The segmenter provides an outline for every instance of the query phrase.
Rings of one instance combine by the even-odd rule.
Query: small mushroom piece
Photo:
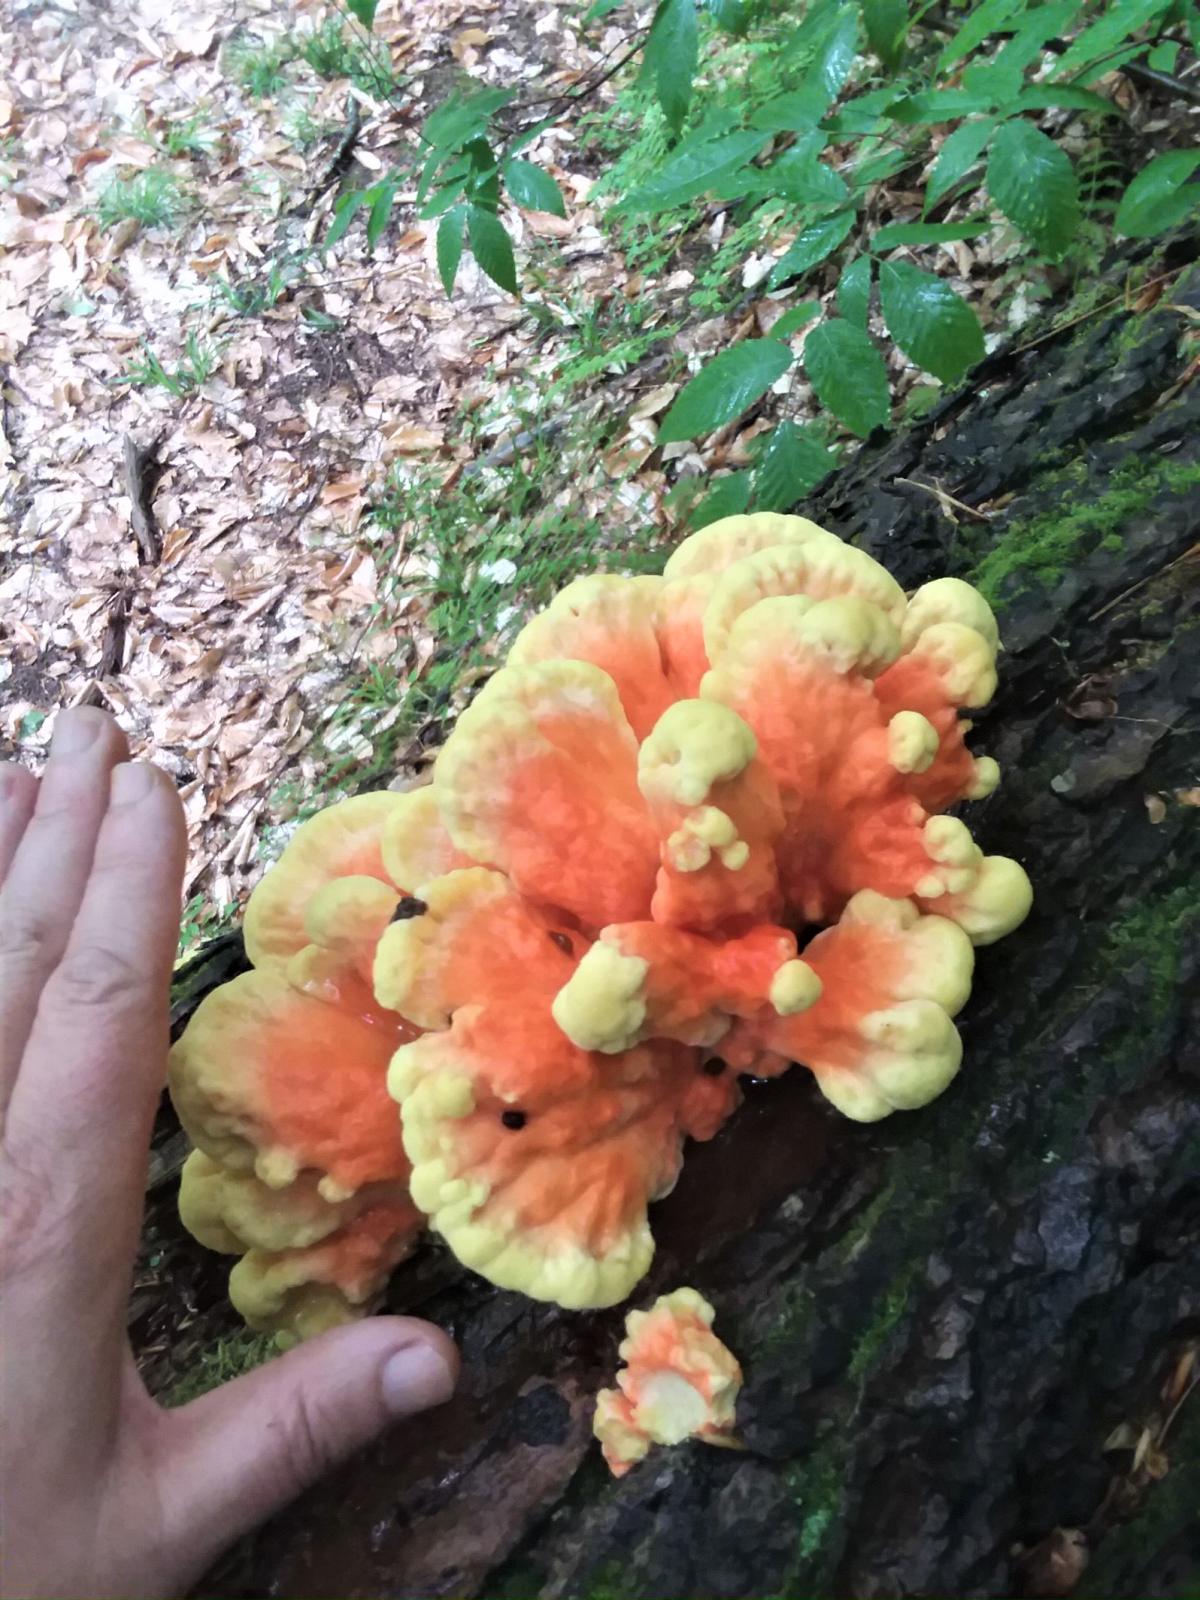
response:
[[[624,1365],[617,1375],[617,1388],[599,1391],[593,1427],[613,1476],[621,1476],[646,1455],[652,1444],[675,1445],[689,1438],[727,1446],[737,1444],[733,1436],[736,1402],[743,1382],[739,1362],[712,1332],[714,1309],[697,1291],[683,1287],[659,1298],[648,1311],[631,1311],[626,1318],[626,1336],[618,1350]]]

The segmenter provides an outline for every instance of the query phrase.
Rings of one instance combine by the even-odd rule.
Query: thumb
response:
[[[392,1422],[441,1404],[453,1393],[460,1365],[453,1341],[433,1325],[404,1317],[378,1317],[332,1330],[172,1413],[163,1415],[164,1439],[157,1473],[168,1541],[182,1567],[202,1568],[225,1546],[283,1506],[335,1464],[357,1451]]]

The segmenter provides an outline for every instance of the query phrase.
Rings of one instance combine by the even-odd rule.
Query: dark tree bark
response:
[[[747,1451],[659,1450],[618,1484],[608,1478],[590,1438],[590,1396],[614,1374],[623,1312],[575,1315],[496,1291],[431,1247],[395,1277],[390,1301],[447,1325],[465,1352],[463,1388],[450,1407],[398,1430],[238,1550],[204,1592],[301,1596],[976,1596],[1065,1591],[1090,1553],[1077,1593],[1111,1596],[1194,1594],[1200,1563],[1200,1394],[1177,1406],[1200,1325],[1200,793],[1200,398],[1184,305],[1200,310],[1200,271],[1169,282],[1155,310],[1097,315],[1025,352],[990,358],[971,386],[903,435],[865,449],[803,509],[880,557],[906,586],[945,572],[977,577],[995,597],[1006,645],[1000,691],[974,741],[1001,761],[1004,783],[970,818],[982,846],[1023,860],[1038,894],[1028,924],[981,957],[963,1025],[967,1055],[961,1079],[930,1109],[865,1128],[837,1118],[802,1071],[758,1087],[716,1142],[690,1150],[677,1191],[656,1209],[657,1258],[637,1302],[685,1282],[705,1292],[748,1376],[738,1416]],[[913,482],[940,488],[991,515],[973,519]],[[1169,251],[1145,275],[1172,269]]]

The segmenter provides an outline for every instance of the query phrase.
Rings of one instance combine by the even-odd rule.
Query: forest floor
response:
[[[803,294],[832,299],[837,274],[827,267],[799,289],[765,293],[765,275],[792,237],[778,220],[735,222],[730,207],[706,201],[649,221],[614,215],[612,195],[661,157],[664,136],[630,70],[600,82],[631,36],[614,18],[583,31],[583,6],[458,0],[384,0],[376,21],[376,63],[336,10],[303,0],[221,6],[198,0],[167,18],[152,0],[17,6],[0,97],[0,356],[7,364],[0,456],[8,523],[0,532],[0,754],[41,762],[60,707],[88,699],[113,709],[138,755],[150,755],[177,778],[190,829],[185,945],[229,919],[298,818],[345,788],[418,778],[452,714],[529,613],[578,571],[653,568],[715,473],[747,464],[754,439],[781,416],[804,421],[816,410],[799,372],[788,373],[754,411],[698,444],[654,448],[656,421],[704,355],[767,328]],[[437,281],[433,223],[417,222],[409,189],[374,256],[357,228],[332,253],[318,250],[341,180],[363,185],[412,152],[422,119],[471,79],[517,88],[524,97],[582,93],[579,111],[531,147],[566,195],[566,216],[509,212],[523,294],[507,296],[465,259],[452,301]],[[1031,272],[1018,236],[1006,228],[911,253],[972,301],[992,348],[1080,282],[1088,255]],[[1125,113],[1121,138],[1150,148],[1188,108],[1163,106],[1115,75],[1100,84]],[[748,43],[722,40],[702,67],[711,92],[737,95],[740,80],[765,68]],[[868,208],[873,223],[918,216],[920,167],[876,186]],[[900,417],[919,414],[940,392],[892,346],[888,356]],[[357,125],[346,181],[333,169],[351,117]],[[1066,112],[1054,112],[1056,136],[1083,149]],[[830,433],[833,455],[855,443]]]

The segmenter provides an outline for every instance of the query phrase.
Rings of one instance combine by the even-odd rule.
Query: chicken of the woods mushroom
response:
[[[989,795],[1000,777],[995,761],[968,750],[966,712],[985,706],[996,688],[997,627],[985,600],[964,581],[937,579],[908,596],[875,560],[803,518],[761,514],[719,521],[678,546],[660,578],[600,576],[574,581],[519,634],[508,659],[459,719],[424,789],[349,798],[306,821],[250,899],[244,928],[253,971],[206,997],[173,1053],[170,1086],[195,1150],[184,1173],[180,1210],[201,1241],[239,1256],[230,1291],[247,1321],[289,1340],[366,1311],[424,1226],[437,1231],[460,1260],[498,1285],[578,1309],[621,1301],[647,1270],[653,1250],[647,1207],[675,1183],[686,1139],[710,1139],[739,1102],[738,1074],[770,1077],[800,1062],[835,1108],[862,1122],[922,1106],[948,1087],[962,1060],[954,1017],[969,995],[975,950],[1016,928],[1031,906],[1030,882],[1014,860],[984,856],[950,806]]]

